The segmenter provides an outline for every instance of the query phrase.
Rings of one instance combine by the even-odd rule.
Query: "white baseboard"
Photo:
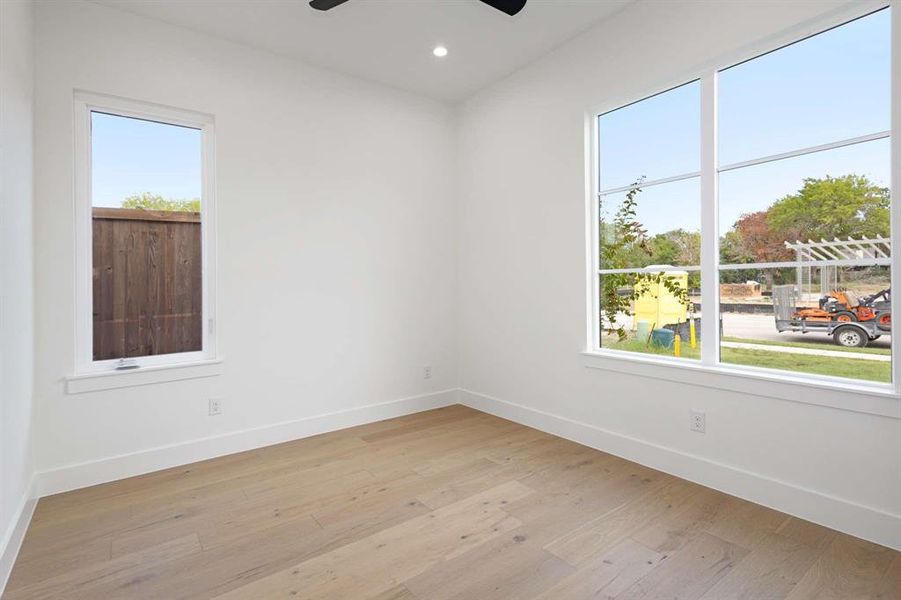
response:
[[[297,420],[164,446],[79,464],[74,464],[38,473],[36,490],[37,498],[204,460],[377,421],[455,404],[457,400],[457,389],[452,389],[304,418]]]
[[[894,549],[901,550],[901,516],[765,476],[660,445],[482,394],[460,389],[459,400],[462,404],[641,464],[700,484]]]
[[[36,479],[32,478],[31,484],[20,502],[18,509],[15,513],[15,517],[0,542],[0,595],[1,597],[11,574],[12,569],[30,523],[37,501],[34,492]]]

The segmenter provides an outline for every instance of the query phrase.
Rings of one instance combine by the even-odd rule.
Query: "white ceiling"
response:
[[[97,0],[105,4],[335,70],[444,100],[456,101],[509,74],[605,18],[633,0],[529,0],[520,14],[513,18],[476,0],[351,0],[325,13],[309,8],[307,0]],[[438,43],[449,48],[449,55],[441,60],[433,56],[431,50]]]

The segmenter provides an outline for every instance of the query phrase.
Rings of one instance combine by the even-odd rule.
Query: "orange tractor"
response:
[[[798,310],[792,318],[804,321],[823,322],[856,322],[873,323],[882,329],[889,329],[891,325],[891,289],[886,289],[869,296],[859,296],[850,290],[834,290],[824,297],[820,299],[818,308],[803,308]]]

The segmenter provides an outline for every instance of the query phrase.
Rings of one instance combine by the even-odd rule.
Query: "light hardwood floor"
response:
[[[441,600],[447,598],[475,599],[689,598],[812,599],[901,598],[901,553],[685,481],[598,451],[458,405],[225,457],[42,499],[39,503],[4,598],[157,598]]]

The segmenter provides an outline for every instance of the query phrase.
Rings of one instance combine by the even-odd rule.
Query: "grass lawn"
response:
[[[774,346],[804,348],[855,353],[890,355],[891,351],[887,348],[850,348],[831,343],[799,342],[782,342],[734,337],[724,336],[723,341],[746,343],[750,343],[767,346]]]
[[[792,371],[889,383],[891,382],[891,363],[849,358],[825,357],[785,353],[776,351],[723,348],[721,352],[721,362],[727,363]]]
[[[721,348],[721,359],[723,363],[775,369],[889,383],[891,379],[891,363],[878,361],[785,353],[777,350],[752,350],[729,348]],[[668,356],[673,356],[673,350],[648,345],[639,340],[609,341],[605,339],[602,344],[604,348]],[[682,343],[682,358],[700,359],[700,348],[693,349],[686,343]],[[824,345],[797,343],[778,344],[771,342],[763,345],[806,347],[813,347],[822,349]],[[755,340],[746,340],[739,338],[723,338],[732,341],[759,343]],[[850,350],[875,350],[883,354],[888,352],[881,349],[846,349]],[[840,348],[837,346],[827,346],[830,350]]]

